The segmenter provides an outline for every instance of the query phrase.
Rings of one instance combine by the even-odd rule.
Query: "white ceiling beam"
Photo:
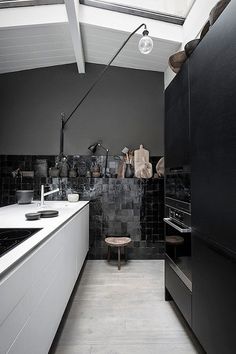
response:
[[[65,0],[65,3],[68,19],[74,50],[75,55],[78,69],[79,73],[85,73],[85,65],[83,48],[82,43],[82,39],[80,30],[79,19],[79,1],[77,0]]]

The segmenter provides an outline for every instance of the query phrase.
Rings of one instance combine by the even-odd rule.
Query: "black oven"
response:
[[[166,206],[172,207],[176,209],[184,211],[191,214],[191,172],[189,166],[183,166],[183,167],[172,169],[170,168],[166,169],[165,184],[165,202]]]
[[[166,205],[165,208],[165,213],[166,217],[164,219],[165,222],[171,226],[176,230],[181,233],[187,233],[191,232],[191,214],[189,213]]]

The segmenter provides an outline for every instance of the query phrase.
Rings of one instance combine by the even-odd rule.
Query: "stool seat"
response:
[[[174,253],[174,259],[178,258],[177,257],[177,253],[176,248],[184,243],[184,238],[180,236],[176,235],[171,235],[173,236],[166,236],[166,244],[171,245],[169,246],[173,247]]]
[[[180,236],[175,235],[173,236],[166,236],[166,243],[167,243],[174,246],[180,245],[184,243],[184,238]]]
[[[127,237],[107,237],[106,236],[105,241],[109,246],[118,247],[120,247],[128,245],[131,241],[131,238]]]

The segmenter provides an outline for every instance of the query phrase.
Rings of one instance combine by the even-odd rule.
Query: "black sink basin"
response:
[[[38,228],[10,228],[0,228],[0,256],[1,256],[8,252],[28,238],[30,237],[40,230],[42,229]]]

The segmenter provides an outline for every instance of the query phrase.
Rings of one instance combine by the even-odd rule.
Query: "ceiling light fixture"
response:
[[[136,28],[127,38],[106,66],[83,96],[72,111],[66,118],[65,113],[61,113],[61,119],[60,142],[60,153],[58,157],[61,161],[64,157],[65,159],[64,150],[64,130],[69,121],[76,111],[86,98],[101,79],[108,69],[114,60],[129,40],[140,28],[144,27],[143,36],[139,42],[139,46],[138,44],[139,49],[142,54],[149,54],[151,51],[153,47],[153,43],[152,39],[148,36],[149,32],[147,30],[146,24],[142,24]]]
[[[138,46],[141,53],[144,54],[148,54],[152,51],[153,47],[153,42],[152,38],[148,36],[149,33],[146,28],[143,32],[143,37],[140,39],[139,44]]]

